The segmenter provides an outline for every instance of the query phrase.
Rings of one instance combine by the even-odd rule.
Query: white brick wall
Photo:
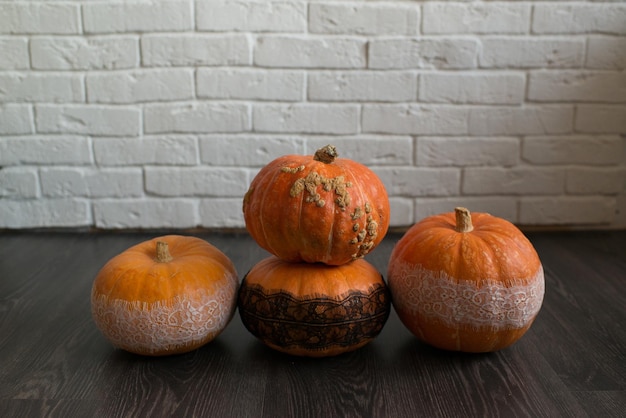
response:
[[[19,0],[0,0],[0,228],[242,228],[241,198],[258,169],[271,160],[287,153],[310,154],[324,144],[334,143],[342,155],[368,165],[380,176],[390,195],[393,226],[407,226],[425,217],[462,205],[509,219],[517,224],[575,228],[626,228],[626,3],[612,0],[447,1],[365,0]]]
[[[89,36],[79,37],[69,37],[51,36],[31,37],[30,42],[30,57],[32,70],[113,70],[137,67],[139,62],[139,47],[137,35],[121,36],[93,37]]]

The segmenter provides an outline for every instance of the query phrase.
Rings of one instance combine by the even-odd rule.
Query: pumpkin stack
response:
[[[255,242],[273,255],[257,263],[243,279],[238,296],[238,307],[243,324],[252,334],[269,347],[288,354],[315,357],[338,355],[364,346],[380,333],[389,315],[391,305],[389,292],[381,274],[363,258],[381,242],[388,230],[390,209],[387,193],[380,179],[366,166],[346,158],[339,158],[335,147],[327,144],[312,156],[288,155],[277,158],[261,169],[252,182],[244,198],[243,210],[246,227]]]

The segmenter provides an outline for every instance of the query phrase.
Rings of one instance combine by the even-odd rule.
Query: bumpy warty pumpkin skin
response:
[[[367,167],[349,159],[333,157],[323,162],[318,157],[323,148],[314,156],[290,155],[279,157],[263,167],[253,180],[244,198],[243,211],[247,230],[260,246],[283,260],[294,262],[320,262],[331,265],[338,265],[361,258],[374,249],[384,237],[389,226],[390,211],[387,193],[380,179]]]
[[[144,242],[130,248],[110,260],[99,272],[93,283],[91,298],[92,315],[95,323],[106,338],[115,346],[130,352],[143,355],[158,356],[183,353],[194,350],[214,339],[226,326],[233,317],[236,307],[236,297],[239,283],[234,265],[223,253],[205,241],[198,238],[170,235]],[[172,258],[168,261],[158,262],[156,251],[157,242],[166,243]]]
[[[373,266],[364,260],[359,260],[340,266],[330,266],[319,263],[289,263],[272,256],[257,263],[244,278],[240,290],[238,302],[239,312],[243,323],[248,330],[266,345],[278,351],[293,355],[313,357],[324,357],[337,355],[358,349],[371,341],[380,333],[388,318],[391,307],[390,295],[381,275]]]
[[[448,350],[471,352],[491,352],[507,347],[516,342],[530,328],[542,305],[545,288],[543,269],[535,249],[519,229],[507,221],[484,213],[472,213],[470,218],[473,229],[467,232],[457,232],[456,216],[453,212],[429,217],[411,227],[397,243],[390,257],[388,268],[388,282],[394,306],[404,325],[421,340],[433,346]]]

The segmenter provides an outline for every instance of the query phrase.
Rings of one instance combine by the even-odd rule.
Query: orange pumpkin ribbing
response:
[[[107,263],[98,274],[94,283],[94,292],[105,295],[110,299],[118,299],[150,303],[169,300],[180,293],[199,288],[212,288],[223,285],[225,272],[236,275],[231,261],[219,250],[203,240],[174,235],[153,239],[136,245],[126,250]],[[172,258],[171,262],[157,262],[156,248],[157,242],[166,242]]]
[[[295,263],[285,262],[276,257],[268,257],[255,265],[253,269],[246,277],[248,286],[253,284],[262,286],[268,293],[285,292],[295,295],[303,299],[311,299],[319,297],[333,297],[340,299],[354,291],[367,292],[375,285],[383,284],[380,272],[372,265],[364,260],[356,260],[350,263],[338,266],[329,266],[322,263]]]
[[[246,226],[251,235],[261,247],[284,260],[295,262],[321,262],[332,265],[339,265],[364,256],[380,243],[388,229],[390,217],[388,197],[380,179],[368,168],[352,160],[333,157],[324,162],[313,156],[287,155],[274,160],[261,169],[252,182],[244,198],[243,209]]]
[[[447,273],[450,277],[476,282],[487,279],[502,281],[507,285],[511,285],[513,281],[532,277],[540,267],[539,257],[530,243],[516,227],[504,220],[485,213],[471,213],[473,229],[471,232],[457,233],[455,213],[450,212],[421,220],[419,228],[410,228],[402,238],[402,245],[397,247],[396,257],[403,259],[410,259],[412,263],[418,264],[427,270]]]

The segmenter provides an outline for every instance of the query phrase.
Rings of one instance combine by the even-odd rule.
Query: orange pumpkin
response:
[[[289,354],[313,357],[333,356],[358,349],[374,339],[381,331],[389,315],[391,304],[387,288],[380,273],[364,259],[339,266],[330,266],[322,264],[289,263],[272,256],[256,264],[245,277],[241,286],[238,301],[239,312],[243,323],[248,330],[270,348]]]
[[[441,349],[471,352],[492,352],[514,344],[530,327],[542,306],[545,285],[543,269],[535,249],[519,229],[506,220],[483,213],[470,213],[466,208],[456,208],[455,212],[428,217],[410,228],[394,247],[389,261],[388,280],[394,307],[405,326],[422,341]]]
[[[287,155],[277,158],[261,169],[252,182],[243,202],[243,210],[246,227],[259,246],[282,259],[293,262],[320,262],[331,265],[339,265],[363,257],[380,243],[389,228],[390,211],[387,193],[380,179],[367,167],[349,159],[339,158],[335,148],[329,145],[317,151],[314,156]]]
[[[200,238],[171,235],[157,238],[135,245],[108,261],[94,280],[91,296],[92,316],[98,328],[113,345],[133,353],[156,356],[188,352],[202,346],[216,337],[228,324],[235,312],[238,286],[238,277],[234,266],[227,256],[210,244]]]

